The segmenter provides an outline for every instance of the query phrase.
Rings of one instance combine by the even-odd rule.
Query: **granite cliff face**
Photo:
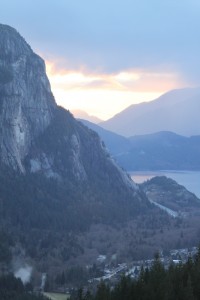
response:
[[[114,181],[117,179],[117,184],[123,188],[127,188],[136,191],[137,187],[130,179],[111,159],[103,146],[99,138],[95,133],[76,121],[70,113],[56,105],[45,70],[45,65],[43,60],[33,52],[31,48],[16,30],[6,25],[0,25],[0,131],[0,161],[15,170],[19,170],[23,173],[38,173],[58,179],[67,178],[71,180],[81,181],[95,181],[95,177],[99,177],[99,182],[108,184],[112,183],[115,187]]]
[[[25,41],[17,32],[15,29],[5,25],[0,25],[0,126],[1,130],[0,137],[0,153],[1,161],[15,169],[19,169],[21,172],[25,172],[23,161],[29,150],[33,140],[42,133],[51,122],[56,105],[51,91],[49,82],[45,72],[45,65],[43,60],[33,52],[29,45]]]
[[[70,112],[58,107],[54,114],[54,117],[51,123],[47,128],[36,140],[26,158],[26,168],[28,172],[35,173],[42,173],[49,177],[59,179],[65,178],[69,179],[73,182],[80,183],[86,182],[93,186],[96,182],[96,186],[98,190],[103,190],[106,188],[112,190],[117,188],[126,189],[132,192],[133,194],[138,192],[138,187],[130,178],[115,162],[110,156],[103,143],[95,132],[89,129],[80,122],[77,122],[73,117]]]

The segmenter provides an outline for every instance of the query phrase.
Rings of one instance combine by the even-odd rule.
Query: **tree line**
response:
[[[33,288],[31,284],[30,283],[24,284],[23,283],[20,278],[15,278],[13,274],[8,274],[4,275],[0,275],[0,299],[3,300],[14,300],[12,299],[19,300],[48,300],[48,298],[47,298],[41,294],[37,294],[33,292]]]
[[[95,293],[89,291],[85,292],[81,289],[76,294],[71,296],[71,300],[200,300],[200,295],[200,248],[197,254],[193,259],[189,257],[186,263],[172,264],[166,269],[162,263],[158,255],[155,256],[154,262],[151,268],[142,268],[139,276],[136,280],[129,277],[123,276],[119,282],[115,287],[111,287],[103,281],[99,284]]]

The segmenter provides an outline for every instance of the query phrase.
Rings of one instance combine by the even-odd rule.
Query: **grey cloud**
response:
[[[79,68],[81,64],[93,70],[101,68],[104,72],[115,72],[123,69],[138,68],[162,68],[166,66],[179,72],[190,82],[198,83],[200,74],[199,54],[200,50],[199,32],[200,24],[200,2],[196,0],[162,0],[132,0],[114,1],[98,0],[94,1],[90,0],[81,1],[55,0],[32,1],[24,0],[0,0],[2,15],[2,22],[12,25],[18,29],[34,49],[41,51],[47,57],[63,57],[67,68]]]

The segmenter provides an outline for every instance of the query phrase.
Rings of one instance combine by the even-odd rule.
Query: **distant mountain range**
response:
[[[131,148],[129,152],[124,155],[117,156],[117,160],[126,170],[200,170],[200,136],[184,137],[171,132],[158,132],[158,133],[146,135],[138,136],[131,137],[129,140],[131,141]]]
[[[169,131],[174,132],[180,135],[186,136],[199,135],[200,131],[199,113],[200,109],[200,88],[187,88],[185,89],[173,90],[163,95],[154,101],[141,103],[141,104],[132,105],[108,120],[100,123],[99,125],[105,129],[109,130],[127,137],[138,135],[149,134],[161,131]]]
[[[89,128],[93,130],[98,133],[101,138],[105,144],[106,147],[111,154],[111,155],[115,157],[115,156],[122,155],[129,152],[131,148],[131,143],[128,138],[104,129],[96,124],[93,123],[86,120],[80,119],[81,122]]]
[[[200,136],[185,137],[174,133],[165,131],[152,134],[134,136],[129,138],[124,137],[104,129],[99,126],[87,121],[83,120],[82,121],[85,125],[97,132],[105,143],[108,150],[121,167],[129,171],[138,170],[200,170]]]
[[[78,109],[76,110],[71,110],[71,112],[75,118],[77,118],[87,120],[95,124],[97,124],[101,122],[102,122],[102,120],[95,116],[91,115],[90,115],[86,112],[82,110],[78,110]]]

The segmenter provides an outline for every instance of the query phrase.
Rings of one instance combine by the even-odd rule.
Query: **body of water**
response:
[[[129,172],[131,176],[132,179],[137,183],[141,183],[156,176],[165,176],[173,179],[180,184],[186,187],[189,191],[193,193],[199,198],[200,198],[200,171],[140,171],[136,172]]]

